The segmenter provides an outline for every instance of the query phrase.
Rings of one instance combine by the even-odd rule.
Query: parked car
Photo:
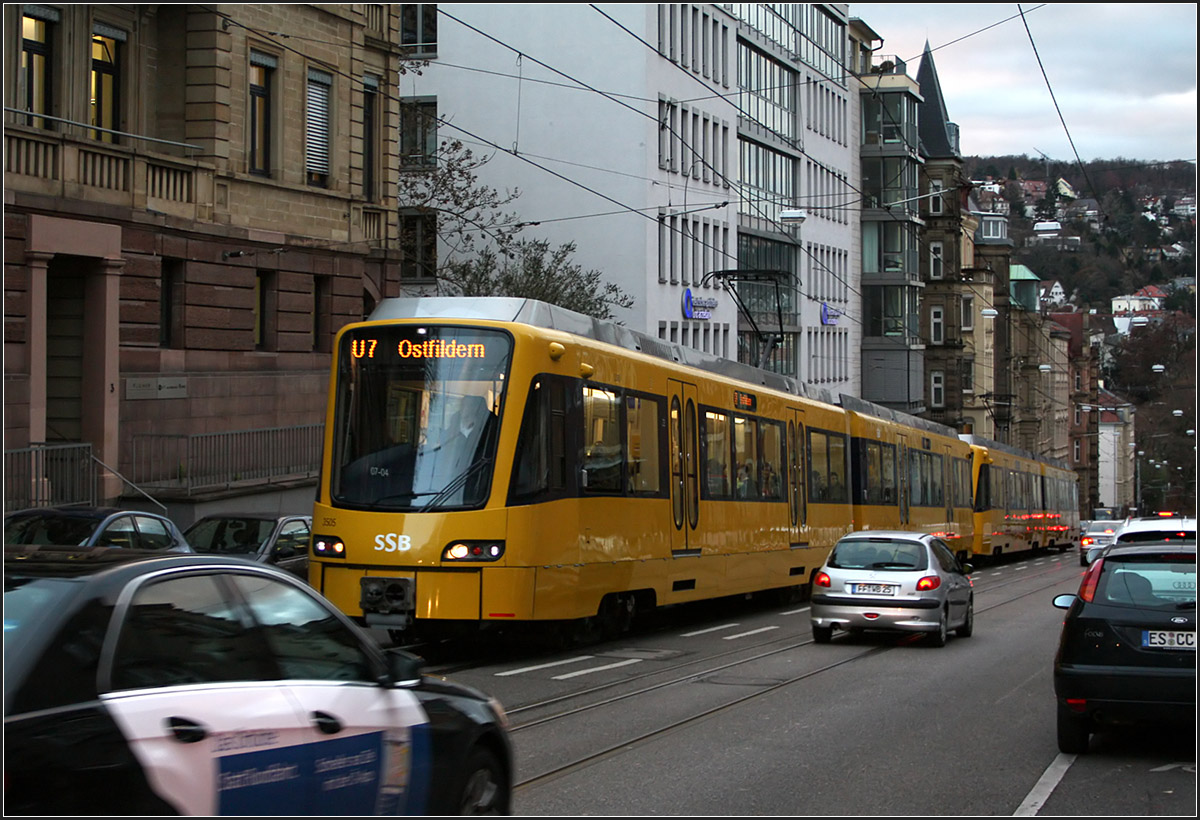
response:
[[[165,555],[132,550],[6,547],[4,625],[5,810],[13,814],[48,816],[176,814],[211,815],[414,814],[509,813],[511,804],[513,761],[504,712],[494,700],[473,689],[420,674],[420,660],[399,649],[384,650],[314,590],[285,571],[244,559],[199,555]]]
[[[1119,522],[1108,520],[1098,520],[1090,522],[1080,539],[1079,546],[1079,561],[1081,566],[1087,566],[1088,562],[1087,557],[1089,550],[1105,546],[1111,543],[1116,532]]]
[[[311,516],[298,514],[279,515],[246,513],[229,513],[204,516],[185,529],[184,536],[195,551],[205,554],[233,555],[279,566],[303,579],[307,578],[308,552],[311,533]]]
[[[98,547],[116,547],[186,553],[193,551],[178,527],[167,517],[152,513],[107,507],[63,505],[26,509],[6,514],[4,521],[4,545],[44,545]]]
[[[913,532],[861,531],[840,538],[814,579],[810,615],[814,639],[818,643],[830,642],[834,629],[853,631],[873,629],[926,633],[932,645],[943,646],[951,629],[964,638],[973,632],[973,589],[969,574],[971,567],[960,563],[939,537]]]
[[[1056,596],[1053,605],[1067,610],[1054,663],[1054,684],[1057,702],[1057,735],[1060,752],[1075,754],[1087,752],[1091,733],[1106,725],[1142,721],[1193,726],[1195,721],[1196,601],[1195,543],[1167,542],[1128,544],[1117,542],[1104,549],[1085,572],[1078,593]]]

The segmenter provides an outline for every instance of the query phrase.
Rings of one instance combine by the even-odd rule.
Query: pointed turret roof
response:
[[[929,43],[926,41],[917,80],[924,101],[919,106],[919,133],[924,155],[930,158],[957,158],[961,157],[957,144],[957,140],[951,136],[950,122]]]

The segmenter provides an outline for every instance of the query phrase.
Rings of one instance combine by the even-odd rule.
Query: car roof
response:
[[[1164,531],[1196,529],[1196,519],[1192,517],[1147,517],[1129,520],[1121,524],[1118,528],[1118,534],[1129,532]]]
[[[1141,542],[1117,543],[1104,548],[1102,555],[1104,558],[1144,554],[1169,553],[1177,554],[1182,553],[1194,555],[1196,551],[1196,543],[1175,541],[1164,541],[1160,542]]]
[[[309,513],[275,513],[253,512],[221,512],[207,514],[198,519],[195,523],[206,520],[222,519],[239,520],[263,520],[276,521],[288,518],[312,518]]]
[[[230,556],[217,556],[202,554],[168,553],[117,547],[101,547],[85,548],[73,547],[5,545],[4,572],[7,577],[79,577],[99,575],[119,571],[123,575],[135,575],[156,569],[180,566],[206,566],[249,567],[262,568],[263,564]]]
[[[918,532],[897,530],[862,530],[844,535],[839,541],[860,540],[904,540],[914,542],[921,542],[938,537],[931,534]]]

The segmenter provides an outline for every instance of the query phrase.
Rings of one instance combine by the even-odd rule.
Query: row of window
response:
[[[913,507],[971,507],[972,499],[969,462],[965,459],[863,439],[816,428],[790,427],[783,422],[709,406],[698,408],[697,429],[700,498],[711,500],[786,501],[790,474],[802,497],[811,503],[855,503],[896,506],[902,502]],[[678,448],[691,446],[677,439],[676,418],[667,411],[667,400],[660,396],[541,375],[532,385],[519,441],[510,502],[520,504],[564,496],[576,491],[587,494],[622,494],[635,497],[665,497],[669,494],[668,465],[678,458]],[[568,464],[580,464],[579,477],[570,476]],[[790,456],[793,447],[803,448],[793,463]],[[567,456],[577,450],[578,460]]]
[[[295,58],[270,44],[256,43],[247,54],[246,171],[256,175],[272,177],[279,169],[278,149],[282,142],[278,123],[290,126],[292,118],[283,116],[293,101],[280,99],[283,62]],[[55,73],[61,69],[55,49],[68,40],[61,28],[62,12],[53,6],[25,5],[22,18],[21,84],[29,126],[56,130],[54,91],[59,85]],[[99,20],[92,23],[88,118],[91,139],[115,144],[121,142],[123,95],[130,69],[124,65],[129,36],[127,31]],[[335,70],[306,61],[303,88],[304,181],[315,187],[329,187],[333,170],[332,153],[337,122],[350,120],[335,110]],[[361,194],[369,201],[378,200],[381,106],[384,78],[365,72],[359,79],[363,129]],[[401,156],[404,167],[429,167],[436,151],[436,102],[422,99],[401,101]],[[401,42],[426,51],[436,50],[436,4],[403,4],[401,11]],[[373,24],[383,26],[382,6],[371,6],[379,21]]]
[[[716,16],[710,14],[705,6],[689,4],[658,4],[658,52],[664,57],[695,73],[724,86],[729,86],[729,26]]]

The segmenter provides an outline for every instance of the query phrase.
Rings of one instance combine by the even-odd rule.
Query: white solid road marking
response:
[[[691,637],[717,631],[733,628],[740,625],[737,623],[731,623],[681,634],[681,637]]]
[[[1048,799],[1075,759],[1076,755],[1059,753],[1012,816],[1035,816]]]
[[[728,636],[724,636],[724,640],[731,640],[750,636],[780,628],[777,626],[769,626],[747,632]]]
[[[573,672],[551,678],[554,680],[563,680],[583,675],[607,670],[641,662],[642,659],[635,658],[614,663]]]
[[[516,675],[548,668],[591,659],[594,656],[587,655],[563,660],[497,673],[493,675],[498,677]]]

